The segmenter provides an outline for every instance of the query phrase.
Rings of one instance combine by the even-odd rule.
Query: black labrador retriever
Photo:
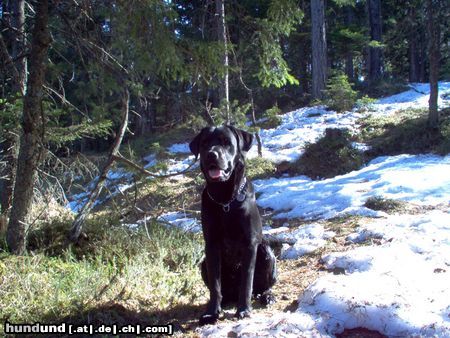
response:
[[[201,266],[202,277],[210,292],[210,298],[206,311],[200,318],[199,325],[210,324],[217,321],[223,304],[237,301],[236,317],[241,318],[248,317],[251,310],[251,300],[252,294],[259,297],[263,304],[273,303],[274,298],[270,290],[276,280],[276,259],[270,247],[262,238],[262,228],[260,216],[256,203],[253,185],[245,176],[245,155],[252,145],[253,135],[232,126],[206,127],[189,143],[191,152],[196,156],[200,155],[200,166],[206,180],[206,185],[202,195],[202,211],[201,215],[206,257]]]

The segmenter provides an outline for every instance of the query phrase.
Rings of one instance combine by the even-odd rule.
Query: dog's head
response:
[[[200,155],[200,160],[201,168],[208,182],[223,182],[228,180],[239,163],[243,163],[245,154],[251,147],[253,139],[253,135],[249,133],[231,126],[223,126],[219,127],[209,127],[203,128],[199,134],[190,142],[189,146],[192,153],[197,157]]]

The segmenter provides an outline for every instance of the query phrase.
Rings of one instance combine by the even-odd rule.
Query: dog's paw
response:
[[[250,317],[251,311],[250,309],[245,309],[243,310],[238,310],[235,315],[236,318],[238,319],[242,319]]]
[[[214,314],[206,313],[202,315],[199,320],[199,325],[201,326],[205,325],[214,324],[216,323],[219,317],[219,314]]]
[[[273,304],[276,302],[276,299],[274,295],[271,291],[267,291],[265,292],[259,296],[259,301],[261,305],[266,306]]]

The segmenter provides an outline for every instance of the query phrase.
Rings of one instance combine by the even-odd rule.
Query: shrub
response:
[[[305,147],[305,152],[297,161],[293,163],[289,171],[292,174],[304,174],[314,179],[329,178],[344,174],[360,168],[364,163],[364,157],[362,153],[353,147],[350,141],[350,136],[348,132],[343,130],[330,128],[326,130],[325,136],[320,139],[315,143],[311,143]]]
[[[267,129],[271,128],[275,128],[279,126],[281,124],[282,120],[281,116],[278,115],[282,113],[282,112],[278,105],[276,105],[271,108],[267,109],[264,113],[262,117],[266,119],[264,123],[262,124],[264,129],[265,128]]]
[[[326,104],[329,108],[338,112],[342,112],[347,111],[352,109],[355,104],[357,96],[357,91],[353,90],[350,84],[346,75],[342,73],[337,73],[330,77],[327,85],[327,89],[325,90]]]
[[[364,96],[356,101],[356,107],[358,112],[360,113],[369,112],[374,110],[374,106],[373,106],[376,101],[377,100],[369,97],[370,96],[365,95]]]
[[[436,148],[437,153],[442,154],[440,155],[445,155],[450,153],[450,108],[448,108],[441,111],[440,133],[442,137],[442,141],[440,143]]]
[[[274,164],[269,160],[265,159],[261,157],[257,157],[247,160],[247,167],[246,165],[247,174],[250,178],[254,179],[261,178],[266,178],[271,176],[275,173],[276,169]]]
[[[246,115],[251,108],[251,104],[247,103],[247,104],[240,105],[239,100],[234,100],[229,103],[230,117],[229,124],[235,125],[237,127],[244,127],[247,120]],[[214,125],[221,125],[225,123],[226,119],[226,103],[223,99],[219,107],[211,109],[211,115],[214,121]]]

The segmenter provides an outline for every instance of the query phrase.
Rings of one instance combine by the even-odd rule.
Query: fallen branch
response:
[[[92,209],[95,201],[100,193],[107,178],[107,174],[115,159],[115,155],[117,155],[128,125],[129,103],[130,95],[128,89],[125,89],[123,96],[123,107],[122,122],[111,150],[110,155],[100,174],[99,178],[88,199],[78,214],[73,223],[70,231],[69,238],[71,241],[76,242],[81,234],[81,230],[86,218]]]

